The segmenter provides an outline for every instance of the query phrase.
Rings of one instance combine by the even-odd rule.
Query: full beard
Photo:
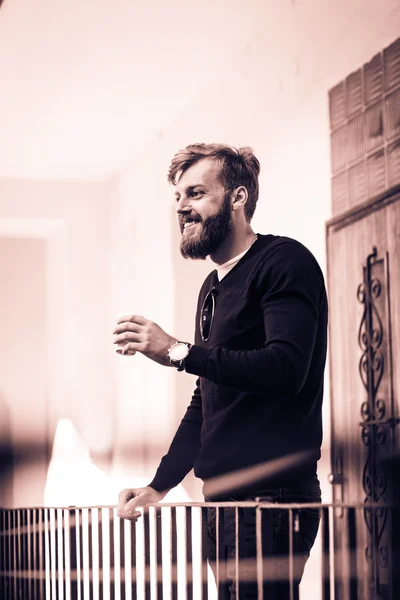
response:
[[[217,214],[209,217],[201,222],[201,231],[199,236],[190,234],[184,235],[181,240],[180,247],[180,252],[184,258],[194,259],[206,259],[206,257],[215,253],[231,232],[232,228],[232,223],[230,201],[230,194],[228,191],[224,197],[223,205]]]

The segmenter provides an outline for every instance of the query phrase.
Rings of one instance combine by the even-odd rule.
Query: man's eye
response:
[[[193,191],[192,193],[192,197],[196,197],[202,194],[202,192],[200,191]]]

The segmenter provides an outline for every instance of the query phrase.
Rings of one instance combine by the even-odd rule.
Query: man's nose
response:
[[[176,210],[178,214],[186,214],[191,212],[191,207],[189,203],[187,198],[185,198],[181,197],[177,202],[176,206]]]

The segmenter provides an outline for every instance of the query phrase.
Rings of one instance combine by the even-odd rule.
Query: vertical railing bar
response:
[[[200,554],[201,567],[200,571],[201,575],[201,600],[208,600],[208,553],[207,549],[208,539],[208,510],[205,506],[200,509],[200,524],[201,546],[201,556]]]
[[[42,567],[42,509],[37,507],[35,511],[36,531],[36,549],[37,549],[35,565],[35,569],[38,576],[37,591],[37,600],[41,600],[42,597],[44,597],[44,591],[43,584],[45,580],[45,573]]]
[[[242,585],[244,576],[244,562],[246,559],[245,536],[245,509],[242,507],[238,507],[238,545],[239,567],[239,575],[237,583],[237,594],[240,599],[240,589]]]
[[[72,547],[72,552],[73,550],[75,556],[74,559],[75,566],[74,571],[74,576],[76,596],[77,600],[81,600],[80,579],[81,575],[80,562],[80,541],[79,520],[80,509],[75,506],[73,507],[74,517],[74,543]],[[71,566],[73,563],[72,556],[71,558]]]
[[[2,576],[2,581],[1,592],[4,598],[7,600],[7,593],[8,589],[7,582],[7,574],[8,570],[7,565],[7,541],[8,535],[7,524],[6,509],[1,509],[1,526],[2,536],[1,551],[2,561],[0,556],[2,568],[4,572]]]
[[[58,597],[58,589],[56,583],[56,542],[55,519],[55,509],[50,507],[49,512],[49,537],[50,543],[49,548],[50,566],[51,596],[51,600],[56,600]]]
[[[121,600],[126,600],[127,596],[131,600],[131,596],[132,590],[127,595],[128,585],[128,570],[130,574],[131,572],[130,563],[129,566],[129,570],[127,567],[127,563],[128,557],[126,556],[127,548],[127,542],[125,534],[125,529],[130,523],[124,519],[120,519],[116,520],[116,517],[114,513],[114,519],[115,529],[118,523],[119,537],[119,560],[121,576],[120,579],[120,592]],[[131,553],[133,548],[130,548]],[[129,560],[131,559],[129,553]]]
[[[184,583],[185,587],[183,588],[183,582],[181,589],[186,589],[185,590],[185,600],[187,595],[188,570],[188,566],[186,556],[186,546],[187,542],[186,529],[186,511],[183,507],[183,517],[182,530],[180,533],[179,539],[181,540],[181,545],[180,543],[181,549],[180,560],[178,560],[179,570],[183,564],[183,575]],[[180,578],[180,574],[178,572],[178,582]],[[178,588],[179,591],[179,585]]]
[[[71,600],[78,600],[78,551],[77,528],[77,512],[76,507],[69,507],[68,512],[69,540],[69,591]],[[68,595],[66,600],[69,600]]]
[[[88,508],[86,511],[87,517],[86,536],[86,549],[85,547],[86,555],[86,568],[85,587],[88,591],[88,600],[93,600],[94,591],[93,576],[93,560],[92,549],[93,545],[92,540],[92,518],[93,520],[92,508]]]
[[[77,584],[78,600],[84,600],[84,579],[83,556],[83,510],[77,507],[76,512],[76,531],[77,541],[76,545],[77,551]]]
[[[8,532],[9,530],[8,538],[8,551],[7,555],[9,560],[9,586],[10,600],[12,600],[13,592],[13,528],[12,530],[13,524],[12,511],[8,511]]]
[[[91,535],[90,524],[91,514],[90,509],[82,509],[82,548],[83,580],[83,596],[84,600],[91,600],[93,595],[92,576],[90,568],[91,560]]]
[[[185,508],[186,544],[185,543],[186,551],[186,555],[185,557],[187,566],[186,575],[186,580],[187,600],[193,600],[193,564],[192,541],[192,508],[189,506]]]
[[[75,576],[74,574],[76,596],[77,600],[82,600],[81,597],[81,554],[80,527],[80,509],[74,506],[73,510],[75,519],[74,541],[75,547]]]
[[[24,512],[24,530],[23,528],[25,539],[25,563],[24,568],[22,574],[23,580],[23,588],[27,594],[30,599],[31,587],[31,572],[30,568],[31,552],[31,529],[29,521],[29,509],[25,507]]]
[[[2,510],[3,520],[3,544],[4,570],[4,596],[5,600],[8,600],[10,597],[8,593],[10,589],[9,580],[9,573],[10,569],[9,564],[8,543],[9,539],[9,527],[8,510]]]
[[[224,509],[221,507],[216,507],[216,555],[217,561],[216,570],[217,576],[216,580],[218,593],[223,597],[224,589],[226,582],[226,566],[224,530],[225,526],[224,522],[225,520]]]
[[[288,511],[289,523],[289,594],[290,600],[294,600],[294,577],[293,554],[294,550],[293,537],[293,509],[289,507]]]
[[[178,588],[177,555],[177,523],[176,506],[171,507],[170,534],[170,557],[171,579],[171,600],[177,600],[178,592]]]
[[[153,600],[158,600],[158,574],[157,570],[158,564],[158,549],[156,535],[156,526],[157,528],[156,519],[156,510],[152,507],[149,511],[149,558],[150,566],[149,564],[150,587],[150,595]]]
[[[57,581],[58,558],[57,549],[57,537],[56,524],[57,518],[56,509],[51,509],[51,528],[52,544],[51,548],[52,552],[52,585],[53,599],[58,600],[59,597]]]
[[[41,589],[44,578],[41,566],[41,513],[40,515],[41,510],[38,507],[34,509],[34,520],[36,524],[35,528],[36,548],[36,553],[34,565],[35,572],[37,576],[36,595],[35,600],[41,600],[42,596],[42,591]]]
[[[43,511],[43,534],[44,556],[44,563],[46,575],[45,590],[45,598],[49,598],[51,600],[51,573],[50,556],[51,552],[50,547],[51,543],[50,536],[50,518],[49,509],[45,508]]]
[[[98,575],[98,594],[99,600],[103,600],[104,594],[104,567],[103,534],[104,529],[103,524],[103,509],[98,507],[97,512],[98,521],[97,519],[97,532],[98,542],[97,546],[98,550],[98,563],[96,567]]]
[[[335,599],[335,583],[334,579],[335,559],[334,533],[335,529],[334,524],[335,513],[332,505],[327,506],[328,523],[329,545],[329,583],[328,581],[329,589],[329,600]],[[345,508],[343,508],[342,513],[342,519],[344,518],[344,514]]]
[[[18,511],[13,509],[13,557],[14,575],[13,580],[14,578],[14,593],[16,597],[19,593],[18,572],[18,558],[17,560],[18,552]]]
[[[32,592],[31,592],[33,600],[40,600],[38,592],[39,576],[39,569],[37,568],[38,550],[38,539],[37,535],[38,531],[38,521],[36,518],[37,513],[36,509],[32,508],[30,510],[31,532],[31,546],[32,550],[31,555],[31,569],[32,579],[31,588]]]
[[[89,588],[89,596],[90,600],[93,600],[94,596],[94,572],[93,549],[93,529],[94,509],[89,507],[88,512],[88,562]]]
[[[118,568],[118,575],[117,572],[117,568],[115,558],[114,530],[115,526],[114,513],[114,509],[110,508],[108,511],[108,526],[109,548],[109,557],[110,589],[110,600],[115,600],[116,594],[116,589],[120,579],[120,571]]]
[[[10,509],[8,512],[7,510],[8,518],[8,553],[7,551],[8,562],[9,578],[8,576],[9,586],[8,585],[9,593],[9,600],[13,600],[13,577],[12,573],[13,569],[13,543],[12,538],[13,534],[12,527],[12,515]]]
[[[59,558],[58,555],[58,542],[57,519],[57,509],[52,509],[52,513],[54,516],[54,521],[51,523],[54,527],[54,547],[53,562],[54,584],[53,591],[55,588],[55,599],[59,600],[60,596],[59,594],[58,579]]]
[[[239,562],[240,564],[239,549],[239,508],[236,506],[234,510],[235,518],[235,576],[236,596],[240,599],[240,575]]]
[[[1,541],[0,546],[0,592],[2,597],[6,599],[6,583],[5,585],[6,567],[5,563],[6,561],[6,556],[4,544],[6,538],[5,535],[5,511],[2,509],[0,509],[0,537]]]
[[[60,600],[65,600],[64,591],[64,554],[63,550],[64,546],[64,531],[62,513],[61,509],[57,508],[56,515],[57,544],[58,569],[57,570],[58,583],[59,593]],[[63,524],[60,527],[60,518]]]
[[[6,547],[7,570],[8,574],[7,579],[7,588],[9,595],[8,600],[12,599],[11,598],[11,581],[12,579],[11,574],[12,570],[11,561],[11,520],[10,511],[6,509],[6,526],[7,530]]]
[[[14,593],[17,598],[19,593],[18,570],[18,558],[19,554],[18,543],[18,514],[16,510],[12,510],[13,520],[13,571]]]
[[[6,509],[5,513],[6,517],[6,528],[7,532],[6,545],[6,553],[7,577],[7,582],[8,600],[12,600],[12,572],[11,549],[11,539],[12,535],[11,528],[11,518],[10,511]]]
[[[76,545],[76,539],[74,536],[75,532],[73,528],[75,524],[75,514],[71,514],[70,508],[64,509],[64,527],[65,543],[64,547],[65,565],[65,600],[76,600],[76,593],[74,599],[71,594],[72,574],[75,578],[76,569],[74,567],[73,573],[71,571],[71,555],[74,551],[76,561],[76,550],[72,549],[72,544]]]
[[[157,583],[156,587],[157,591],[157,600],[163,600],[163,566],[162,543],[162,511],[161,507],[156,507],[154,511],[155,517],[154,516],[155,530],[156,556],[156,571]]]
[[[150,526],[149,509],[144,507],[143,512],[143,521],[144,533],[143,537],[144,563],[144,580],[145,598],[150,600],[151,596],[151,589],[150,566]]]
[[[31,592],[32,580],[32,575],[30,565],[32,551],[31,544],[31,536],[30,513],[30,509],[24,509],[24,519],[25,523],[24,527],[25,545],[26,548],[25,553],[25,562],[23,576],[25,593],[27,594],[27,598],[32,598]]]
[[[29,571],[29,545],[30,541],[29,537],[28,514],[28,510],[24,508],[24,509],[19,510],[20,518],[20,533],[21,551],[20,564],[21,584],[21,588],[23,591],[23,596],[29,597],[29,581],[27,576]]]
[[[336,513],[333,505],[329,506],[327,511],[329,516],[329,530],[330,534],[329,538],[330,558],[329,562],[330,568],[330,598],[336,600],[339,595],[338,591],[336,587],[335,576],[335,571],[338,558],[335,551],[335,521]],[[345,508],[342,508],[340,518],[343,519],[344,515]]]
[[[9,575],[9,587],[8,585],[9,593],[9,600],[13,600],[14,595],[13,574],[13,547],[12,512],[11,510],[8,511],[8,532],[9,530],[8,539],[8,550],[7,557],[8,555]]]
[[[358,587],[357,564],[357,559],[356,554],[357,546],[356,523],[356,518],[355,509],[349,507],[347,510],[348,539],[349,570],[350,568],[349,587],[349,596],[350,600],[358,600]]]
[[[24,592],[27,596],[27,598],[31,598],[31,571],[30,567],[31,551],[31,529],[29,520],[30,518],[30,509],[23,509],[24,517],[23,534],[25,541],[25,553],[23,569],[23,586]]]
[[[3,546],[4,541],[5,537],[4,522],[3,523],[4,511],[0,507],[0,592],[4,599],[5,597],[5,587],[4,583],[5,573],[5,554]]]
[[[10,596],[11,600],[15,596],[15,592],[14,579],[15,581],[14,566],[14,517],[13,512],[14,511],[10,510],[9,515],[10,530],[9,541],[9,545],[10,567]]]
[[[54,518],[55,530],[55,569],[56,591],[57,589],[56,595],[56,599],[63,600],[62,595],[62,590],[60,578],[60,549],[59,551],[60,543],[58,522],[59,510],[54,508],[54,514],[55,520]]]
[[[27,553],[26,533],[25,516],[25,509],[16,509],[17,523],[17,561],[18,583],[18,591],[22,597],[26,594],[25,585],[26,581],[25,572]]]
[[[255,510],[256,512],[256,547],[257,581],[258,600],[263,600],[264,584],[263,561],[263,551],[262,534],[262,530],[263,508],[257,506]]]
[[[344,520],[345,516],[343,507],[336,507],[329,511],[329,516],[330,520],[329,525],[331,533],[330,538],[330,554],[331,558],[330,563],[330,597],[336,600],[340,597],[339,578],[341,575],[341,567],[342,553],[339,548],[338,550],[336,536],[337,538],[336,523],[336,519]],[[322,522],[322,508],[319,509],[320,518],[320,522]],[[321,543],[321,551],[323,554],[323,547]]]
[[[46,553],[45,549],[46,545],[45,535],[46,537],[45,524],[46,517],[44,508],[38,508],[38,517],[39,529],[38,533],[39,545],[39,554],[38,556],[40,576],[39,596],[39,600],[46,597],[47,572],[46,569]]]
[[[67,575],[66,571],[67,567],[66,556],[66,543],[67,529],[64,509],[59,509],[59,520],[58,520],[61,536],[60,550],[61,558],[61,570],[60,568],[62,587],[62,600],[69,600],[67,597],[67,588],[66,584],[67,580]]]
[[[26,509],[17,509],[18,529],[18,534],[17,532],[18,539],[17,541],[18,545],[17,556],[19,576],[19,583],[18,588],[22,598],[27,595],[26,583],[27,553],[27,538]]]
[[[132,600],[136,600],[138,587],[137,586],[138,573],[137,564],[137,538],[136,523],[131,521],[130,525],[130,546],[131,552],[130,556],[131,562],[131,567],[130,571],[131,575],[130,586],[131,596]]]
[[[326,507],[322,507],[322,541],[323,563],[323,584],[322,588],[323,594],[323,600],[330,600],[331,595],[330,592],[330,542],[329,519],[329,509]]]
[[[31,547],[30,559],[29,563],[30,567],[30,577],[31,585],[30,583],[31,595],[32,600],[38,600],[37,591],[37,584],[39,581],[39,575],[37,567],[36,569],[37,549],[36,526],[36,512],[34,508],[30,508],[28,514],[29,514]]]
[[[21,554],[20,539],[20,524],[19,526],[20,519],[20,515],[18,510],[13,510],[14,516],[14,562],[15,578],[14,576],[15,584],[15,591],[16,597],[21,595],[20,583],[19,570],[19,566]]]
[[[0,567],[0,592],[4,599],[5,597],[5,574],[6,570],[5,565],[5,556],[4,542],[5,538],[4,515],[4,511],[0,507]]]
[[[127,580],[127,573],[128,569],[126,569],[126,558],[125,553],[126,549],[125,528],[125,520],[120,518],[116,522],[116,518],[114,514],[114,525],[117,530],[117,525],[118,523],[119,537],[119,567],[121,575],[120,578],[120,596],[121,600],[126,600]]]
[[[215,528],[216,542],[216,553],[215,576],[215,580],[217,592],[218,597],[220,593],[220,580],[219,557],[219,517],[220,519],[219,512],[219,507],[215,507],[215,524],[216,530]]]
[[[20,525],[21,521],[21,513],[17,508],[14,512],[15,516],[15,526],[14,530],[15,540],[14,548],[15,558],[16,582],[16,590],[17,596],[22,597],[23,592],[21,582],[21,575],[20,577],[22,554],[21,527]]]

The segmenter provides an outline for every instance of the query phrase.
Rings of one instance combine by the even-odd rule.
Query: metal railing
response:
[[[283,558],[265,552],[261,531],[263,519],[273,511],[283,511],[288,520],[288,556],[284,558],[288,576],[288,600],[296,600],[296,540],[300,533],[299,513],[316,506],[320,513],[319,536],[312,551],[319,555],[319,580],[312,600],[370,599],[376,597],[369,584],[370,558],[366,549],[370,543],[365,522],[366,509],[374,519],[374,511],[382,511],[382,506],[310,504],[274,504],[262,502],[220,503],[160,504],[147,507],[137,523],[117,518],[115,507],[87,507],[0,509],[0,598],[6,600],[123,600],[200,599],[223,598],[222,590],[228,579],[236,581],[238,599],[243,585],[251,579],[256,582],[259,600],[263,600],[264,585],[277,572],[270,566]],[[253,559],[246,556],[244,533],[245,510],[255,513],[257,551]],[[208,561],[207,545],[209,509],[215,509],[217,556],[212,570]],[[234,521],[235,554],[227,558],[224,549],[224,519],[228,509]],[[383,598],[393,598],[389,583]]]

